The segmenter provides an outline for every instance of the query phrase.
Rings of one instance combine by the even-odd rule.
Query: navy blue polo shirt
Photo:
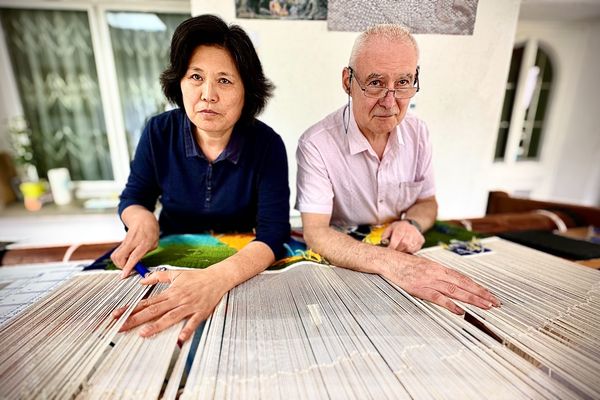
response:
[[[161,234],[216,232],[255,232],[257,240],[266,243],[278,258],[284,254],[283,245],[289,237],[289,191],[287,158],[284,144],[280,136],[265,124],[257,120],[251,125],[236,124],[226,149],[212,163],[207,160],[195,140],[191,128],[192,124],[183,110],[175,109],[151,118],[142,133],[131,167],[131,171],[125,188],[120,197],[119,216],[127,206],[138,204],[153,212],[158,198],[162,205],[159,220]]]

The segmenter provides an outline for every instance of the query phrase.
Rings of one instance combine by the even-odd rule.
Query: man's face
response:
[[[353,113],[358,126],[362,133],[369,138],[379,135],[387,134],[401,122],[405,115],[411,99],[396,99],[392,92],[388,92],[385,97],[378,99],[365,96],[360,87],[375,86],[380,86],[392,89],[411,86],[414,81],[417,67],[417,55],[413,46],[408,42],[393,42],[380,38],[372,38],[367,41],[356,58],[356,65],[350,66],[354,69],[353,81],[349,81],[350,73],[346,68],[343,74],[344,86],[349,87],[353,102]]]

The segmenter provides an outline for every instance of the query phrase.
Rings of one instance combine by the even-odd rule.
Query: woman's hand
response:
[[[129,229],[123,241],[111,255],[111,259],[117,267],[122,269],[122,278],[127,277],[138,261],[148,252],[154,249],[158,246],[159,232],[159,226],[155,216],[144,207],[137,205],[133,205],[126,208],[121,215],[122,220]]]
[[[145,285],[152,285],[161,282],[171,283],[170,287],[156,296],[140,301],[123,326],[120,331],[126,331],[142,324],[147,323],[140,331],[140,336],[147,337],[155,334],[187,318],[189,318],[179,336],[179,341],[183,342],[190,338],[202,321],[206,320],[224,295],[231,288],[219,268],[218,264],[203,270],[171,270],[154,272],[140,282]],[[118,318],[126,311],[125,307],[113,311],[113,317]]]
[[[187,318],[187,321],[179,336],[179,340],[183,342],[190,338],[200,323],[208,318],[222,298],[229,290],[265,270],[275,259],[274,254],[264,242],[254,241],[248,244],[238,252],[226,259],[203,270],[178,270],[156,271],[140,282],[145,285],[152,285],[161,282],[171,284],[169,288],[158,295],[144,300],[139,303],[120,330],[126,331],[142,324],[147,323],[140,331],[140,335],[146,337],[157,333]],[[114,310],[113,315],[117,319],[125,312],[126,307]]]

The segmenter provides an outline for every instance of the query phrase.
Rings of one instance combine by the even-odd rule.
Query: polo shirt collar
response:
[[[366,151],[373,151],[371,146],[367,139],[361,132],[355,120],[352,108],[352,103],[351,101],[350,114],[350,119],[347,136],[348,140],[350,153],[353,155]],[[390,143],[393,147],[392,148],[398,147],[404,145],[404,141],[402,135],[402,131],[400,127],[402,122],[392,130],[386,149],[390,147]],[[391,138],[392,142],[389,141]]]
[[[233,129],[230,139],[225,149],[217,158],[214,163],[224,160],[228,160],[234,164],[238,164],[245,140],[239,124],[236,124]],[[186,114],[184,124],[184,137],[185,153],[186,157],[200,157],[206,159],[195,140],[192,130],[192,124]]]

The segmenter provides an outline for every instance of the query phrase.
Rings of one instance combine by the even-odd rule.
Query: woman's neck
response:
[[[228,144],[232,134],[233,128],[222,132],[210,132],[202,131],[196,128],[195,137],[198,144],[205,157],[211,162],[215,161],[218,157],[221,154]]]

